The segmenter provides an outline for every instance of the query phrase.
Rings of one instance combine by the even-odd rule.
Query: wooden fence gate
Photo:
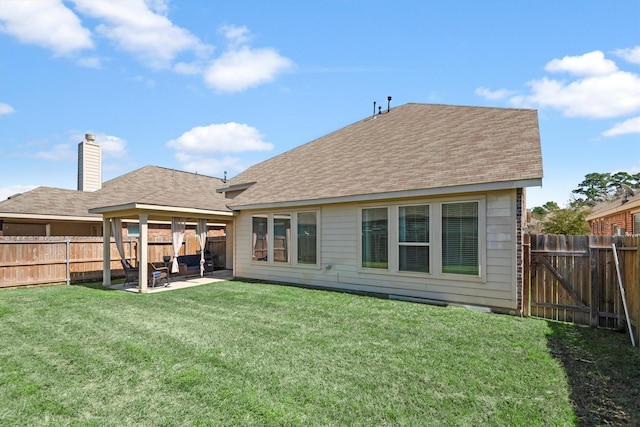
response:
[[[549,319],[606,328],[621,329],[626,328],[625,314],[618,282],[612,244],[615,244],[620,265],[627,303],[634,328],[637,336],[640,323],[640,237],[602,236],[525,235],[525,276],[528,280],[528,287],[525,291],[524,306],[529,315]]]

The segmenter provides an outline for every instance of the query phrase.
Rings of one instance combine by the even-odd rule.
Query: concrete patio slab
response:
[[[151,294],[156,293],[181,289],[217,282],[225,281],[233,279],[233,275],[232,270],[219,270],[212,272],[206,273],[203,277],[197,276],[186,277],[182,276],[178,276],[172,277],[169,285],[165,287],[164,282],[156,287],[147,287],[147,293]],[[120,284],[110,286],[109,289],[116,290],[120,290],[130,292],[139,293],[138,284]]]

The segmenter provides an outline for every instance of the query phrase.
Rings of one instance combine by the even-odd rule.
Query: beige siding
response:
[[[516,309],[516,232],[515,189],[478,195],[470,195],[469,199],[481,198],[485,213],[480,222],[486,232],[479,237],[486,251],[481,251],[481,265],[484,270],[481,278],[464,278],[460,276],[445,276],[436,274],[434,267],[432,274],[402,273],[390,271],[372,271],[359,268],[358,251],[359,238],[358,219],[360,205],[355,203],[327,205],[320,208],[321,264],[314,268],[275,263],[271,264],[251,262],[252,215],[258,211],[242,211],[237,218],[235,234],[235,276],[240,277],[361,291],[374,292],[443,301],[447,302],[510,309]],[[431,252],[434,259],[439,261],[439,242],[435,241],[436,231],[432,229],[432,241]],[[440,199],[413,199],[409,203],[434,203],[450,200]],[[397,202],[375,204],[382,207]],[[390,259],[395,255],[390,253]]]

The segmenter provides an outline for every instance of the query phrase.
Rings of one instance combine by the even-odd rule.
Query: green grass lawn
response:
[[[151,295],[102,290],[96,286],[64,286],[0,291],[0,426],[70,425],[121,426],[131,425],[328,426],[481,426],[564,426],[597,420],[597,412],[616,412],[619,422],[631,422],[640,412],[632,396],[622,401],[614,386],[609,399],[589,403],[599,408],[582,411],[576,404],[574,377],[567,362],[579,357],[589,370],[598,367],[602,356],[588,352],[583,329],[534,319],[482,313],[460,308],[447,308],[291,287],[231,281]],[[637,350],[630,348],[623,334],[589,329],[605,353],[619,352],[629,364],[640,363]],[[592,387],[599,389],[607,385],[606,370]],[[640,377],[623,372],[635,385]]]

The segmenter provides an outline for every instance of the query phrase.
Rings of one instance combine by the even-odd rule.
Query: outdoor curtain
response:
[[[122,222],[120,218],[111,219],[111,232],[112,236],[114,236],[117,249],[121,259],[125,261],[125,254],[122,237]]]
[[[197,223],[197,233],[201,251],[200,252],[201,256],[200,263],[200,269],[201,277],[203,276],[204,270],[205,258],[204,260],[205,244],[206,244],[208,228],[206,219],[200,219]]]
[[[171,272],[176,274],[179,270],[178,261],[178,256],[184,239],[185,223],[185,218],[172,217],[172,242],[174,254]]]

